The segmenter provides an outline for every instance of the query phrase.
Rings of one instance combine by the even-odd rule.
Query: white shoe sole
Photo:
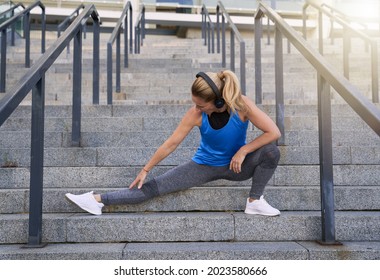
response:
[[[244,214],[245,212],[245,214],[256,215],[271,216],[278,216],[282,213],[272,213],[274,214],[269,213],[265,213],[252,210],[245,210]]]
[[[77,203],[73,197],[70,196],[73,194],[68,193],[66,195],[65,193],[65,198],[71,203],[79,207],[83,210],[84,210],[89,213],[93,215],[95,215],[99,216],[103,213],[101,211],[99,212],[95,212],[90,209],[88,209],[88,208]]]

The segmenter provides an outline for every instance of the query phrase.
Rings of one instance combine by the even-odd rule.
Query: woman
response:
[[[101,210],[104,205],[127,204],[133,204],[142,202],[157,196],[198,186],[217,179],[225,179],[235,181],[242,181],[252,178],[252,186],[247,199],[245,213],[272,216],[280,215],[280,211],[269,205],[263,198],[264,188],[274,173],[280,156],[278,147],[271,143],[280,137],[280,133],[274,122],[247,97],[241,94],[238,78],[233,72],[226,70],[219,73],[198,73],[191,89],[194,106],[187,111],[180,123],[171,136],[159,147],[128,188],[117,191],[100,194],[86,193],[81,195],[65,194],[69,200],[90,213],[96,215],[101,215]],[[149,181],[145,182],[148,173],[161,161],[173,152],[194,127],[198,127],[201,135],[201,143],[192,159]],[[246,134],[249,121],[264,133],[250,142],[246,144]]]

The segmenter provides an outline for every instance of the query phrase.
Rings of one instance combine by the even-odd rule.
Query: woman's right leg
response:
[[[174,192],[188,189],[192,187],[206,183],[216,179],[218,172],[216,172],[215,167],[212,167],[198,164],[192,161],[190,161],[172,169],[161,175],[143,184],[141,189],[136,188],[130,189],[128,188],[117,191],[109,192],[101,194],[101,202],[106,205],[137,204],[158,196]]]

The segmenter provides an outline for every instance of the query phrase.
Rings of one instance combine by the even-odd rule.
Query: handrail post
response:
[[[305,4],[303,7],[302,12],[302,16],[303,24],[302,28],[303,36],[306,41],[307,37],[307,17],[306,10],[308,6],[308,4]]]
[[[30,68],[30,13],[26,13],[24,20],[25,46],[25,66],[26,68]]]
[[[235,38],[233,30],[231,30],[230,33],[230,67],[231,71],[235,72],[235,41],[234,37]]]
[[[28,244],[23,247],[29,248],[37,248],[46,246],[46,244],[42,244],[42,214],[43,192],[43,170],[44,148],[44,120],[45,98],[45,79],[44,74],[32,91],[32,114],[31,137],[31,154],[30,177],[30,183],[29,228]]]
[[[112,84],[113,80],[112,75],[113,77],[112,71],[113,71],[112,52],[112,44],[113,43],[109,42],[107,44],[107,104],[110,105],[112,104]]]
[[[124,28],[123,32],[124,40],[124,68],[127,68],[128,66],[128,13],[126,13],[124,20]],[[131,19],[131,16],[130,17]]]
[[[141,29],[139,25],[136,28],[135,34],[137,34],[137,40],[135,40],[136,49],[136,53],[139,54],[140,54],[140,50],[141,38]]]
[[[80,147],[80,141],[81,119],[81,94],[82,72],[82,27],[80,27],[78,32],[75,35],[73,39],[74,41],[73,67],[73,94],[72,117],[72,146],[76,147]]]
[[[45,7],[42,5],[40,6],[42,10],[41,15],[41,49],[41,53],[45,53],[46,47],[46,18]]]
[[[143,6],[142,10],[141,25],[141,41],[140,43],[142,47],[143,45],[143,39],[145,39],[145,6]]]
[[[267,35],[267,45],[268,45],[272,44],[269,42],[271,42],[270,29],[270,20],[271,19],[267,18],[267,27],[266,29],[267,33],[266,31]]]
[[[349,78],[349,59],[350,45],[350,41],[351,43],[349,32],[346,27],[345,29],[344,27],[343,42],[343,71],[344,75],[348,80]]]
[[[319,36],[318,40],[319,44],[319,51],[323,56],[323,15],[321,11],[319,9],[318,15],[319,13],[318,20],[318,26]]]
[[[285,137],[284,118],[284,97],[283,74],[283,46],[282,35],[276,26],[275,31],[275,72],[276,106],[276,123],[281,133],[281,137],[277,141],[277,145],[284,145],[285,140],[284,135]]]
[[[211,26],[212,30],[211,28],[212,36],[212,53],[215,53],[215,30],[214,25]]]
[[[211,46],[210,45],[210,22],[208,22],[207,25],[207,39],[208,53],[210,53]]]
[[[254,32],[255,50],[255,100],[256,104],[262,104],[262,76],[261,55],[261,44],[262,28],[262,24],[261,17],[256,17],[254,21],[254,28],[255,28]]]
[[[99,90],[100,70],[100,25],[99,20],[93,20],[93,73],[93,104],[99,104]]]
[[[206,30],[205,32],[206,26],[205,27],[206,23],[206,19],[205,8],[206,7],[202,6],[201,15],[202,20],[201,27],[201,31],[202,39],[204,39],[204,45],[206,45]]]
[[[372,82],[372,99],[373,103],[379,103],[379,92],[378,85],[379,81],[378,74],[378,55],[377,44],[375,41],[371,43],[371,62]]]
[[[318,112],[319,134],[319,145],[320,167],[320,180],[321,202],[322,235],[321,243],[326,244],[337,244],[335,237],[334,198],[333,169],[332,146],[331,108],[331,104],[330,89],[328,84],[324,78],[318,73]]]
[[[15,34],[16,30],[15,32],[16,26],[15,28],[16,23],[14,23],[13,25],[12,23],[11,30],[11,46],[15,46]],[[14,15],[14,10],[12,10],[11,13],[11,17],[15,16]]]
[[[7,30],[5,29],[4,28],[1,32],[1,61],[0,72],[1,70],[0,76],[1,74],[0,81],[0,92],[5,92],[6,86],[6,57],[7,49],[6,51],[7,45]]]
[[[220,16],[219,5],[216,10],[217,26],[217,53],[220,53],[220,21],[219,14]]]
[[[120,78],[121,74],[120,59],[121,58],[120,51],[120,30],[119,30],[116,37],[116,92],[119,93],[120,93]]]
[[[130,10],[130,30],[129,28],[130,34],[129,40],[130,50],[131,55],[133,52],[133,9],[131,5]]]
[[[226,37],[225,18],[223,14],[222,15],[222,67],[226,67]]]
[[[241,90],[243,95],[246,95],[246,62],[245,64],[246,57],[245,46],[245,42],[243,41],[241,42],[240,43],[240,72]]]

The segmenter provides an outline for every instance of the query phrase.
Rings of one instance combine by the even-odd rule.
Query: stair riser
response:
[[[315,212],[301,213],[289,212],[277,217],[268,217],[249,215],[242,213],[184,213],[120,214],[105,215],[101,217],[82,215],[45,215],[43,223],[43,242],[75,242],[79,243],[98,242],[162,242],[233,241],[299,241],[318,240],[321,235],[321,222],[320,213]],[[380,239],[380,216],[375,212],[342,213],[336,212],[336,236],[338,240],[353,241],[374,241]],[[26,243],[28,225],[27,220],[27,215],[6,215],[0,222],[1,226],[0,243]]]
[[[244,211],[250,188],[248,185],[242,186],[227,186],[219,185],[210,186],[197,187],[184,191],[167,195],[136,205],[122,205],[106,206],[102,211],[106,213],[131,212],[141,212],[150,211],[157,212],[216,211]],[[318,211],[321,209],[320,196],[320,190],[319,186],[309,187],[304,186],[296,187],[290,187],[282,186],[278,187],[268,186],[265,191],[265,198],[272,205],[282,211]],[[335,204],[336,211],[363,210],[380,210],[380,197],[379,186],[367,187],[359,187],[335,186],[334,190]],[[74,205],[64,199],[64,194],[68,192],[79,194],[90,191],[87,189],[54,189],[44,188],[43,213],[73,213],[84,212]],[[29,190],[20,189],[22,190],[0,190],[0,198],[2,202],[0,206],[0,213],[4,214],[23,213],[29,212]],[[96,193],[102,193],[119,190],[114,188],[102,189],[97,188],[93,189]]]
[[[316,260],[379,260],[380,242],[344,242],[344,246],[326,246],[314,242],[307,241],[289,242],[198,242],[142,243],[103,243],[63,244],[50,244],[46,247],[41,249],[20,249],[20,245],[0,245],[0,259],[9,260],[96,260],[100,259],[109,260],[199,260],[214,260],[220,262],[220,260]]]
[[[142,165],[134,167],[45,167],[44,176],[44,186],[55,188],[72,188],[70,187],[92,188],[100,186],[107,187],[115,187],[124,186],[133,180],[142,167]],[[334,177],[334,184],[338,186],[380,186],[379,169],[379,165],[339,165],[333,167]],[[269,182],[270,185],[279,186],[317,186],[320,184],[319,167],[314,165],[296,166],[291,165],[289,166],[278,166],[274,175]],[[0,186],[3,188],[29,188],[29,170],[25,168],[4,168],[0,170]],[[150,174],[153,176],[161,174],[170,168],[171,163],[169,159],[162,163],[170,166],[159,166]]]
[[[45,148],[44,155],[44,166],[47,167],[101,167],[105,166],[114,167],[133,166],[140,165],[147,161],[151,155],[155,152],[156,148],[146,148],[149,147],[157,147],[165,141],[165,136],[161,136],[155,143],[149,143],[149,139],[143,138],[139,139],[147,145],[141,148],[142,143],[139,145],[129,142],[130,138],[111,139],[109,140],[115,148],[108,148],[102,147],[105,142],[94,139],[88,139],[94,147],[86,148]],[[336,165],[375,165],[380,166],[380,148],[376,147],[333,147],[333,163]],[[315,165],[319,164],[319,147],[279,147],[281,152],[280,165]],[[30,148],[7,148],[5,149],[0,149],[0,166],[6,166],[10,163],[15,163],[16,167],[30,167]],[[192,158],[197,148],[196,141],[188,139],[183,145],[174,152],[166,159],[159,164],[161,165],[178,165]],[[126,148],[122,147],[116,148],[118,146],[128,145],[132,148]],[[59,145],[56,143],[50,143],[53,145]],[[84,140],[82,143],[87,144]],[[66,146],[70,146],[68,142]]]

